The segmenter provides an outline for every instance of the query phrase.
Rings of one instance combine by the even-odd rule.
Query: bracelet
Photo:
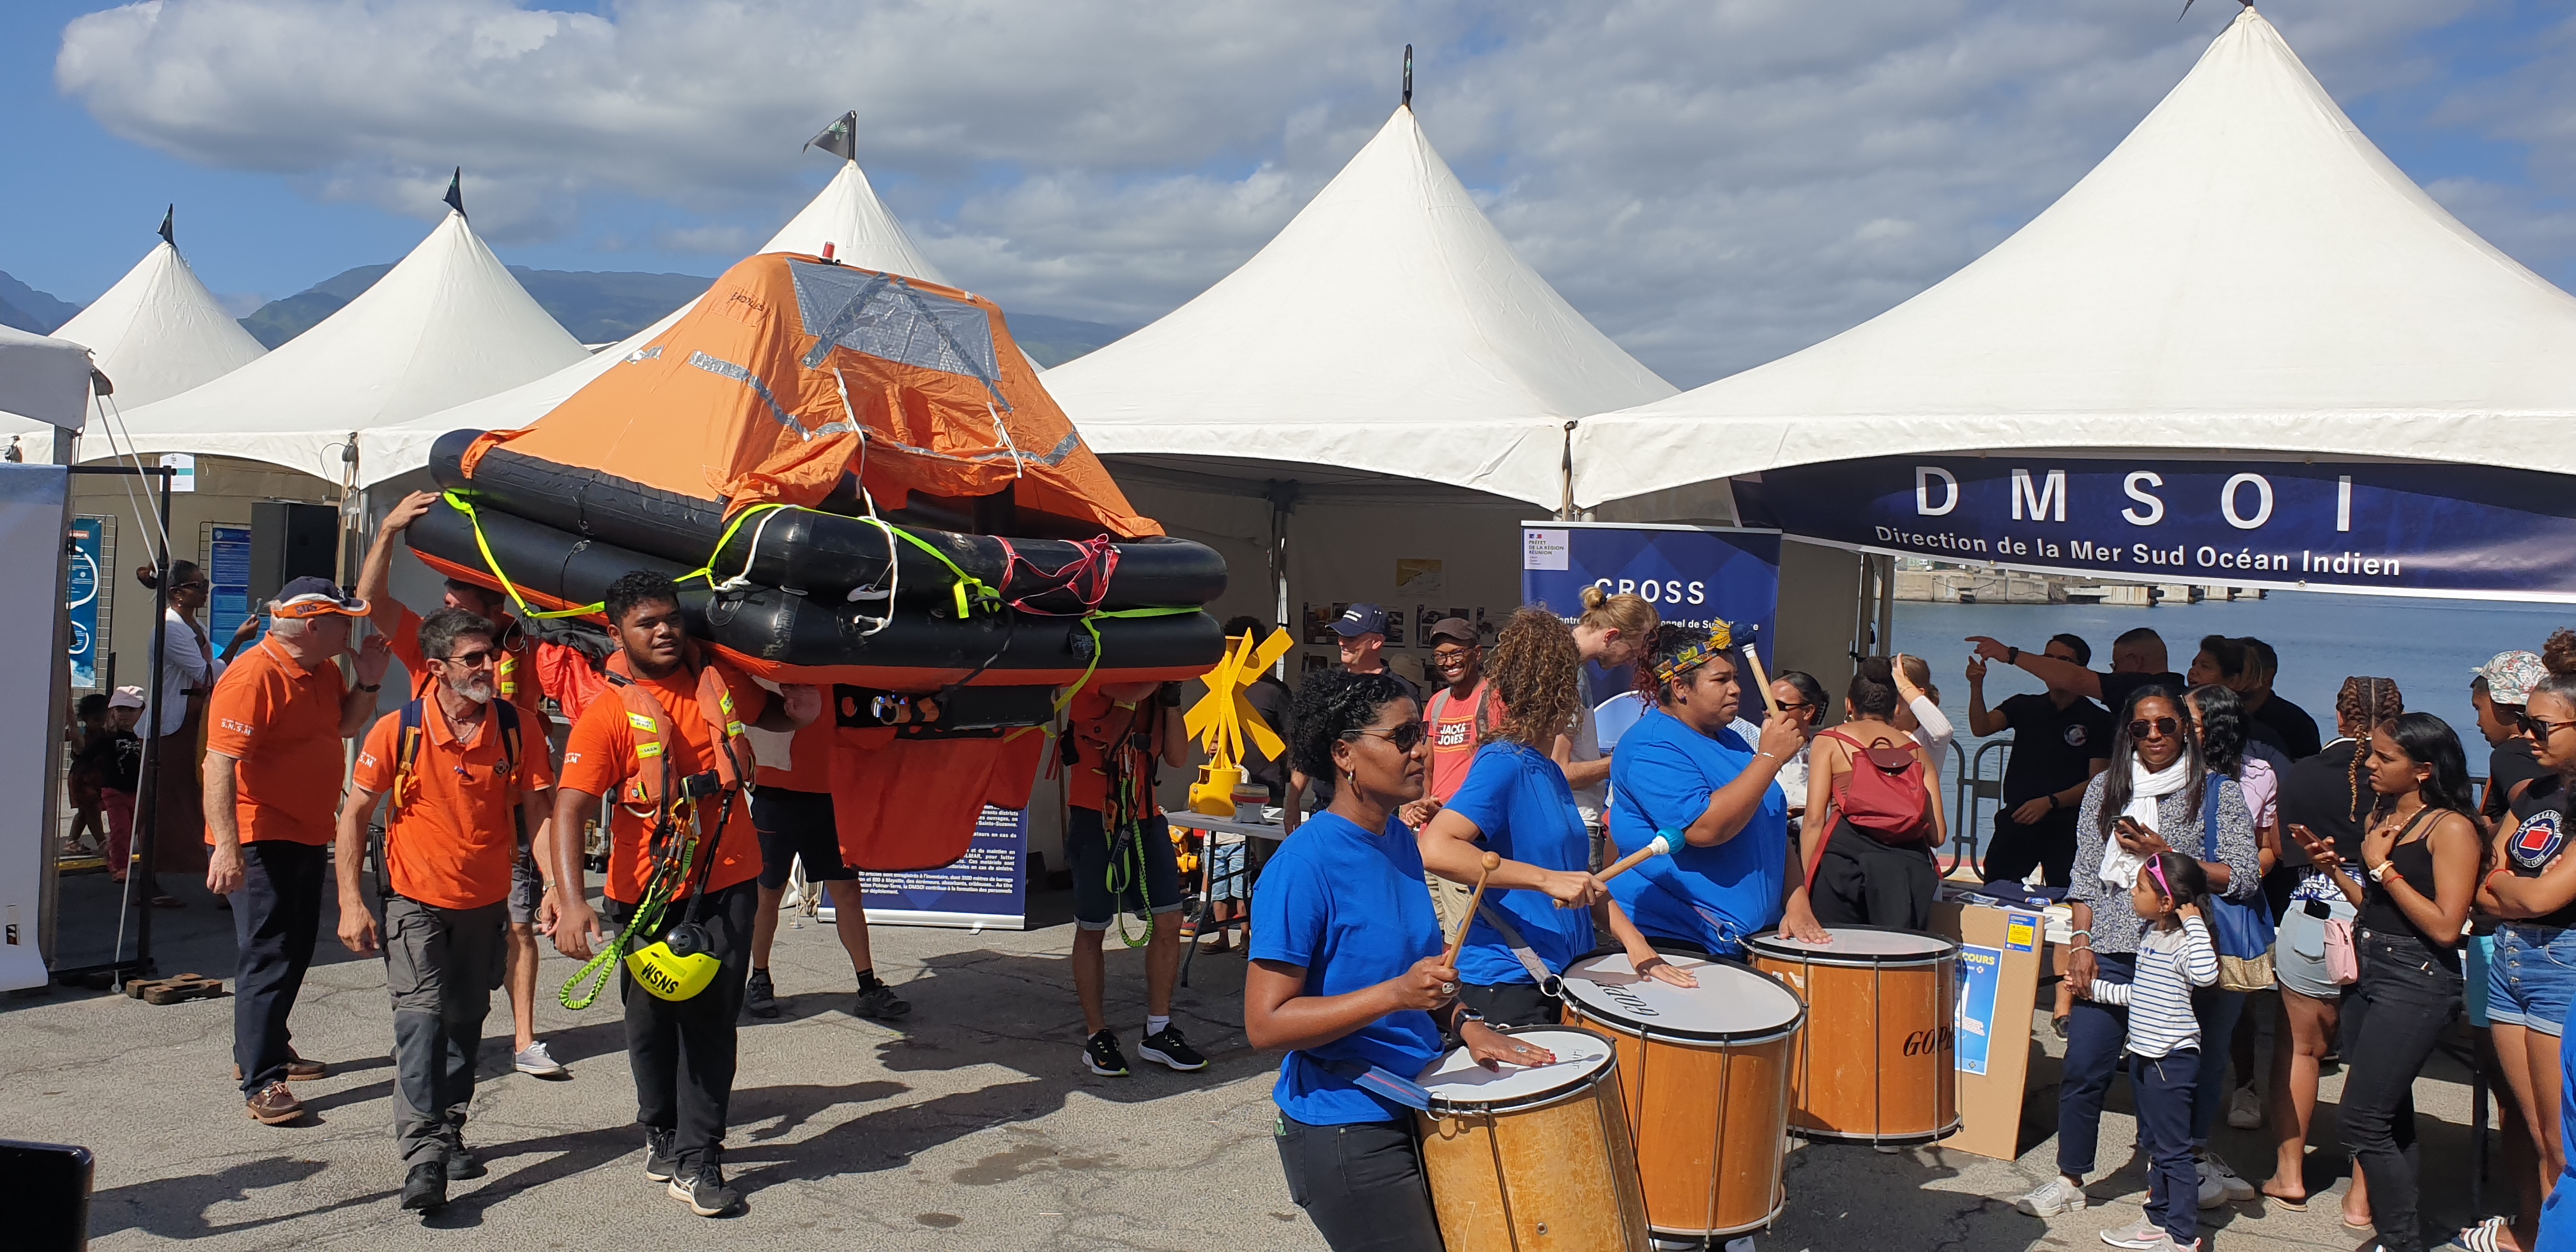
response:
[[[355,690],[362,692],[373,693],[379,691],[381,687],[381,683],[376,684],[362,684],[356,685]]]
[[[1774,754],[1767,752],[1757,752],[1757,757],[1778,760],[1784,760],[1786,759]]]
[[[2088,927],[2070,930],[2070,938],[2074,936],[2082,936],[2090,939],[2091,933]]]

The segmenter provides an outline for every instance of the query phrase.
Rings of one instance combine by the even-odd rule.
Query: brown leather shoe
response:
[[[294,1121],[302,1117],[305,1111],[303,1105],[284,1082],[273,1082],[247,1101],[248,1116],[265,1125],[279,1125]]]
[[[305,1059],[291,1052],[285,1075],[289,1081],[304,1081],[317,1080],[329,1074],[327,1063]],[[237,1063],[232,1070],[234,1081],[241,1081],[243,1075],[240,1067]]]

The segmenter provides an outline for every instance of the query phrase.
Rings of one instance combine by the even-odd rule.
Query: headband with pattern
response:
[[[1683,646],[1669,659],[1653,666],[1658,681],[1668,682],[1701,666],[1710,660],[1731,650],[1733,644],[1731,627],[1722,619],[1717,621],[1707,639],[1693,641]]]

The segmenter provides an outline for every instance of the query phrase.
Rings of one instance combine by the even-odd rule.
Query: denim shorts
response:
[[[2310,916],[2303,901],[2293,899],[2279,922],[2273,951],[2275,979],[2280,986],[2315,1000],[2337,1001],[2346,990],[2328,975],[2324,950],[2327,919]],[[2332,918],[2350,922],[2357,915],[2353,906],[2339,896],[2324,901]]]
[[[1246,900],[1249,894],[1246,870],[1246,841],[1240,840],[1230,843],[1215,843],[1209,850],[1210,863],[1207,894],[1209,900]]]
[[[1075,879],[1075,913],[1078,929],[1094,931],[1108,930],[1117,911],[1158,914],[1178,911],[1184,904],[1176,857],[1166,819],[1159,815],[1143,821],[1132,831],[1114,841],[1105,830],[1101,810],[1076,807],[1067,812],[1066,849]],[[1114,859],[1118,861],[1119,890],[1112,892],[1108,880]],[[1139,882],[1135,858],[1141,850],[1143,863]]]
[[[2572,1001],[2576,1001],[2576,928],[2557,928],[2508,921],[2496,930],[2486,972],[2486,1015],[2492,1024],[2521,1026],[2555,1037],[2560,1035]]]

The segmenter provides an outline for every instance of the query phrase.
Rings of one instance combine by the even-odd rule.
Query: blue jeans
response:
[[[2131,1054],[2127,1059],[2137,1110],[2140,1152],[2149,1160],[2149,1184],[2145,1215],[2149,1221],[2164,1229],[2173,1242],[2191,1248],[2198,1236],[2198,1179],[2191,1130],[2197,1090],[2223,1085],[2199,1082],[2202,1053],[2181,1049],[2160,1059]]]
[[[2112,1081],[2121,1068],[2127,1032],[2127,1009],[2077,997],[2072,1006],[2059,1100],[2058,1137],[2058,1166],[2060,1173],[2079,1179],[2094,1171],[2102,1104]],[[2097,953],[2099,978],[2114,982],[2133,982],[2135,974],[2135,954]]]
[[[2572,1002],[2576,1002],[2576,928],[2547,927],[2521,922],[2507,922],[2492,935],[2492,953],[2486,965],[2486,1015],[2490,1024],[2517,1025],[2555,1037],[2560,1035]]]
[[[237,946],[234,1010],[234,1050],[244,1096],[254,1096],[271,1083],[284,1081],[292,1049],[288,1020],[313,957],[328,873],[325,848],[279,840],[262,840],[241,844],[242,886],[231,898]]]
[[[2194,996],[2195,1016],[2199,1024],[2202,1056],[2209,1059],[2200,1067],[2201,1078],[2192,1104],[2191,1141],[2195,1147],[2208,1143],[2230,1086],[2226,1080],[2232,1040],[2249,993],[2211,989],[2198,990]],[[2177,1242],[2189,1242],[2177,1235]]]

